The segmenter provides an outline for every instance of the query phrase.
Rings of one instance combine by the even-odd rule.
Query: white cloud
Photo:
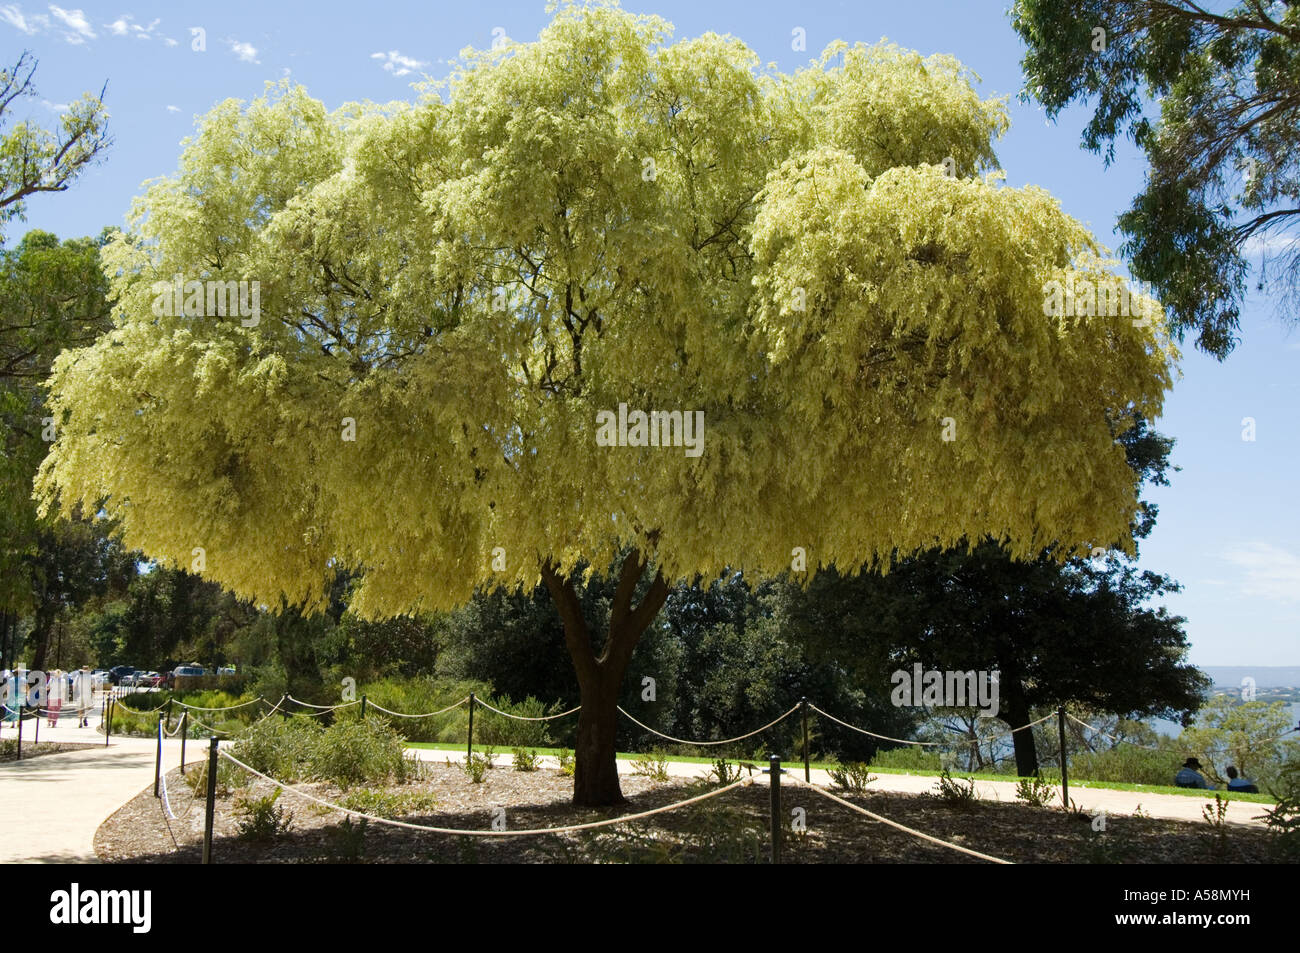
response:
[[[119,18],[111,23],[103,24],[104,28],[108,30],[114,35],[123,36],[128,33],[130,16],[126,15]]]
[[[164,44],[169,47],[173,47],[178,45],[178,41],[172,38],[168,37],[164,37],[163,40]]]
[[[49,9],[56,19],[64,24],[71,32],[65,32],[64,37],[67,42],[76,45],[83,43],[87,39],[93,39],[97,36],[90,26],[83,11],[79,9],[67,10],[55,5],[50,5]]]
[[[47,108],[55,112],[62,113],[67,112],[71,105],[67,103],[56,103],[45,99],[41,99],[41,104]]]
[[[261,62],[257,59],[258,49],[248,43],[229,39],[227,41],[232,52],[242,61],[255,64]]]
[[[170,104],[166,106],[166,111],[173,113],[177,113],[181,112],[180,108]]]
[[[25,15],[17,5],[5,5],[0,8],[0,18],[24,34],[31,35],[49,27],[49,18],[43,15]]]
[[[1242,571],[1241,593],[1248,596],[1256,596],[1281,602],[1300,602],[1300,556],[1272,544],[1260,541],[1256,541],[1230,549],[1223,557]]]
[[[387,53],[381,52],[372,53],[370,58],[383,61],[382,68],[398,77],[408,74],[427,65],[425,62],[403,55],[398,50],[392,50]]]

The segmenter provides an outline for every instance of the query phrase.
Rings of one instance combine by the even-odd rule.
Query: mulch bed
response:
[[[92,742],[47,742],[33,743],[25,738],[22,747],[22,760],[26,761],[34,757],[103,746]],[[17,752],[16,739],[6,738],[0,745],[0,762],[11,762],[17,760]]]
[[[238,837],[237,790],[216,799],[213,857],[215,863],[420,863],[767,862],[769,793],[764,779],[702,803],[599,831],[507,838],[464,837],[407,830],[370,822],[363,834],[356,831],[357,820],[284,792],[277,803],[293,816],[289,830],[261,843]],[[834,792],[889,819],[984,853],[1019,863],[1242,863],[1270,861],[1270,833],[1255,826],[1228,825],[1219,833],[1207,823],[1110,816],[1105,833],[1094,832],[1088,822],[1056,810],[1002,802],[980,802],[970,809],[959,809],[931,796],[879,792],[849,795]],[[428,762],[421,780],[385,787],[384,791],[435,798],[432,807],[399,819],[429,826],[490,830],[494,808],[504,807],[507,827],[518,830],[569,825],[648,810],[699,794],[704,788],[677,780],[660,783],[636,776],[620,779],[629,803],[619,808],[581,809],[571,806],[572,779],[549,769],[521,773],[499,765],[475,785],[460,767]],[[793,787],[783,791],[784,811],[806,810],[806,833],[785,835],[784,863],[983,863],[976,858],[926,842],[873,821],[809,791]],[[95,836],[95,852],[105,863],[197,863],[201,856],[204,804],[174,768],[166,778],[175,820],[169,819],[149,787],[104,822]],[[325,800],[337,803],[347,793],[331,783],[296,785]],[[243,791],[259,797],[275,790],[268,782],[257,781]]]

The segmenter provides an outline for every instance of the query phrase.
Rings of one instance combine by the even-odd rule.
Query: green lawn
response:
[[[1069,783],[1072,789],[1103,789],[1176,795],[1211,800],[1216,793],[1226,800],[1271,804],[1276,802],[1269,795],[1190,789],[1167,785],[1151,785],[1121,782],[1103,782],[1072,778]],[[933,771],[897,769],[872,766],[871,773],[938,778],[941,772]],[[988,781],[1016,782],[1016,776],[983,772],[952,772],[955,778],[973,777],[977,780]],[[464,752],[466,746],[441,743],[424,743],[408,742],[405,747],[421,749]],[[673,763],[710,764],[717,759],[708,757],[671,755],[666,758]],[[527,749],[540,755],[556,756],[561,752],[572,753],[570,748],[530,747]],[[826,769],[838,766],[835,762],[812,761],[811,768]],[[729,758],[732,763],[748,763],[765,768],[766,762]],[[639,757],[639,753],[617,752],[618,759],[632,760]],[[510,755],[511,747],[493,746],[496,754]],[[783,766],[790,768],[803,765],[801,761],[784,761]],[[475,751],[481,751],[485,746],[475,744]]]

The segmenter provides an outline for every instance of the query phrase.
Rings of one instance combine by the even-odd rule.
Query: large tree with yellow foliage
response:
[[[101,511],[119,520],[127,546],[195,568],[245,597],[313,610],[341,568],[358,577],[351,608],[371,617],[455,607],[481,588],[548,585],[562,617],[581,692],[574,801],[601,805],[621,800],[614,758],[617,693],[635,646],[675,582],[735,567],[753,575],[875,565],[893,555],[993,535],[1019,556],[1125,544],[1136,505],[1135,480],[1117,438],[1136,415],[1157,416],[1174,357],[1160,316],[1046,314],[1044,284],[1109,278],[1092,237],[1042,189],[1001,187],[992,144],[1008,125],[1002,101],[980,99],[960,63],[892,48],[837,45],[793,75],[766,71],[742,41],[712,34],[671,43],[669,24],[604,5],[562,7],[536,41],[465,56],[443,89],[425,88],[416,103],[348,105],[331,114],[298,87],[280,86],[250,105],[227,101],[207,115],[174,176],[152,184],[135,209],[134,225],[104,254],[120,309],[113,332],[60,360],[52,384],[61,429],[36,485],[46,505]],[[703,451],[598,442],[598,415],[619,410],[704,412]],[[192,314],[158,304],[175,275],[183,281],[258,281],[259,315],[214,315],[189,293]],[[619,570],[608,623],[591,632],[578,604],[583,566]]]

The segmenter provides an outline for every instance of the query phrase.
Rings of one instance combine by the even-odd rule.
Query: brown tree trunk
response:
[[[1009,680],[1004,672],[1000,684],[1002,691],[1002,711],[1000,716],[1012,729],[1021,728],[1012,733],[1013,743],[1018,775],[1022,777],[1034,777],[1039,773],[1039,767],[1032,728],[1022,727],[1031,720],[1029,708],[1019,689],[1019,685]]]
[[[620,689],[635,646],[666,600],[670,588],[658,572],[641,604],[633,607],[632,598],[647,564],[636,549],[625,557],[612,603],[607,636],[599,656],[594,650],[575,584],[560,575],[556,566],[549,562],[542,566],[542,576],[555,602],[564,625],[565,639],[579,682],[581,707],[575,751],[574,804],[580,806],[605,806],[625,803],[617,774],[616,749],[617,709]]]

